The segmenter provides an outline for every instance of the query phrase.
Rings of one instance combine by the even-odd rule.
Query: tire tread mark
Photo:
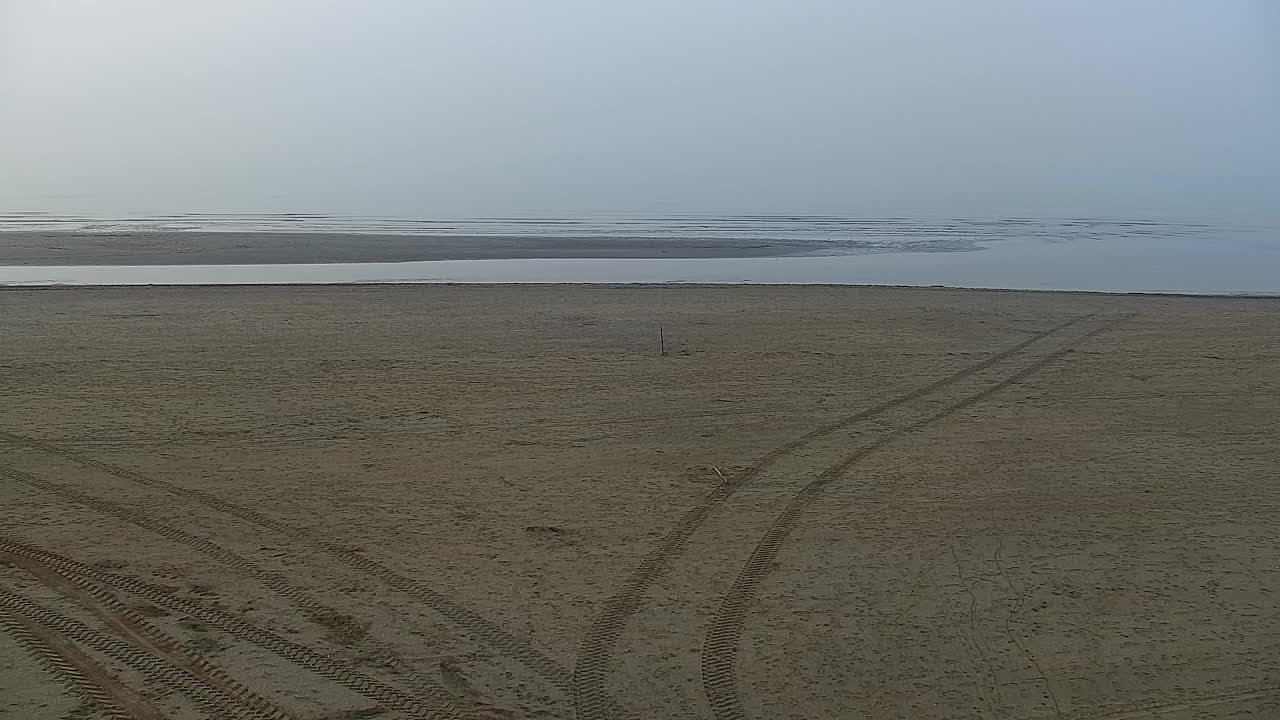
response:
[[[514,659],[567,694],[570,689],[569,675],[565,669],[525,641],[520,639],[473,611],[457,604],[436,591],[417,581],[404,576],[346,546],[318,538],[309,530],[284,522],[210,494],[144,475],[138,472],[39,440],[0,430],[0,440],[11,444],[30,447],[104,472],[121,479],[183,497],[315,547],[342,561],[351,567],[377,578],[393,589],[414,597],[436,613],[463,629],[475,639]]]
[[[281,716],[265,716],[255,712],[245,713],[243,707],[230,696],[193,673],[172,664],[135,646],[100,632],[80,622],[54,612],[4,588],[0,588],[0,607],[18,614],[83,646],[96,650],[140,672],[158,686],[166,690],[175,690],[188,697],[208,716],[230,720],[265,718],[275,720]]]
[[[294,720],[292,715],[231,677],[219,666],[209,661],[195,648],[168,635],[160,630],[144,616],[119,600],[102,586],[79,577],[71,578],[51,572],[40,563],[0,550],[0,562],[7,562],[25,571],[46,586],[62,593],[105,619],[126,625],[129,633],[141,635],[144,641],[160,653],[168,655],[170,661],[200,676],[207,682],[215,685],[245,709],[249,717],[264,720]],[[50,573],[59,581],[70,582],[93,601],[75,596],[63,586],[48,579]]]
[[[611,668],[614,648],[629,619],[640,609],[649,586],[664,574],[668,563],[682,553],[689,539],[717,507],[780,459],[827,435],[860,422],[876,417],[984,370],[1021,351],[1034,343],[1076,324],[1096,317],[1096,313],[1072,318],[1048,329],[1035,332],[1025,339],[974,364],[912,391],[821,426],[770,451],[753,465],[717,487],[686,512],[632,572],[617,593],[608,599],[580,644],[573,677],[575,709],[579,720],[611,720],[613,705],[608,695],[606,680]]]
[[[339,611],[322,604],[278,574],[269,571],[213,542],[148,518],[118,504],[82,493],[71,487],[47,481],[23,471],[0,464],[0,476],[28,485],[98,511],[150,531],[176,543],[191,547],[230,567],[256,579],[269,589],[308,612],[313,618],[340,615]],[[414,690],[444,712],[459,714],[451,697],[443,688],[424,678],[406,663],[387,652],[386,662],[409,677],[413,681]],[[382,643],[369,642],[382,649]]]
[[[74,695],[98,710],[110,720],[134,720],[133,716],[125,711],[108,692],[92,681],[71,662],[28,627],[29,620],[25,622],[5,607],[0,606],[0,627],[31,655],[41,667]]]
[[[105,572],[91,566],[27,544],[7,534],[0,533],[0,550],[38,562],[60,575],[80,584],[95,582],[127,592],[217,628],[230,635],[288,660],[300,667],[315,673],[380,704],[384,708],[398,711],[429,720],[450,718],[433,707],[424,707],[419,699],[381,681],[363,674],[336,660],[244,621],[229,613],[181,598],[138,580]]]
[[[1038,372],[1077,346],[1106,330],[1112,322],[1094,328],[1052,351],[1021,370],[985,389],[951,404],[934,413],[891,432],[853,452],[825,470],[796,494],[759,541],[722,602],[705,635],[701,656],[701,668],[706,698],[717,720],[745,720],[747,713],[737,693],[737,651],[745,617],[755,598],[755,591],[767,575],[784,541],[798,524],[800,517],[831,483],[864,458],[901,438],[984,400]]]

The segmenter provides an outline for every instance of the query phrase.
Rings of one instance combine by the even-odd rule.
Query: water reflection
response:
[[[669,283],[855,284],[1132,292],[1164,292],[1210,294],[1280,294],[1280,237],[1273,235],[1245,239],[1130,235],[1123,238],[1078,238],[1068,244],[1021,239],[981,245],[975,252],[929,253],[899,253],[821,257],[694,259],[621,259],[472,260],[396,263],[146,266],[0,267],[0,283],[30,285],[84,284],[101,285],[192,284],[385,283]]]

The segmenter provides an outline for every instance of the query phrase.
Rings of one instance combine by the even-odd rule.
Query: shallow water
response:
[[[1280,229],[1200,223],[1078,218],[1056,219],[1001,218],[964,219],[856,218],[822,215],[691,215],[656,217],[605,215],[564,217],[439,219],[311,214],[184,214],[114,217],[18,212],[0,214],[0,232],[19,239],[24,231],[102,237],[104,233],[181,238],[199,244],[197,233],[268,233],[267,238],[306,236],[276,233],[392,234],[426,238],[470,238],[465,242],[486,243],[485,237],[592,238],[647,253],[651,240],[671,241],[664,248],[728,241],[759,240],[787,257],[664,259],[525,259],[323,264],[0,267],[0,284],[190,284],[403,282],[702,283],[796,283],[938,285],[990,288],[1197,293],[1280,293]],[[305,245],[295,254],[306,258]]]
[[[1023,239],[1063,240],[1155,236],[1198,236],[1226,226],[1205,223],[1103,218],[950,218],[850,217],[811,214],[687,215],[649,216],[601,213],[572,216],[445,218],[427,218],[299,213],[209,213],[143,214],[127,217],[39,212],[0,212],[0,230],[111,233],[160,232],[271,232],[416,235],[421,236],[554,236],[566,237],[680,239],[813,239],[842,244],[848,241],[880,241],[892,247],[934,243],[961,244],[966,242]]]
[[[39,285],[76,284],[131,285],[162,284],[241,284],[434,282],[477,283],[717,283],[854,284],[1164,293],[1280,295],[1280,232],[1251,232],[1208,236],[1198,233],[1183,235],[1144,234],[1096,237],[1073,235],[1070,240],[1020,239],[976,243],[972,252],[891,252],[815,257],[690,259],[589,259],[477,260],[392,263],[152,266],[0,267],[0,284]]]

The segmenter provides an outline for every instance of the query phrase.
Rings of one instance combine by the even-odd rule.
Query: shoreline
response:
[[[242,285],[443,283],[448,284],[682,284],[945,287],[1167,295],[1280,296],[1280,237],[1231,238],[1216,242],[1197,237],[1155,235],[1137,236],[1010,237],[822,238],[801,235],[780,241],[723,237],[707,239],[605,236],[441,236],[217,233],[104,235],[0,233],[0,285]]]
[[[259,265],[381,263],[471,260],[565,259],[709,259],[793,257],[824,253],[842,255],[868,248],[865,241],[853,239],[834,241],[806,237],[770,238],[681,237],[529,235],[419,235],[380,233],[188,231],[93,233],[56,231],[11,231],[0,233],[0,266],[79,266]],[[978,248],[969,240],[939,239],[917,249],[904,246],[905,251],[964,251]]]
[[[380,282],[364,282],[304,283],[166,283],[144,284],[0,284],[0,292],[37,291],[123,290],[158,289],[166,290],[253,289],[266,288],[289,289],[386,288],[399,289],[433,287],[480,289],[607,289],[627,290],[640,289],[723,290],[748,288],[769,289],[791,289],[806,288],[855,291],[884,290],[980,293],[1030,293],[1045,295],[1127,298],[1165,298],[1255,300],[1271,301],[1280,300],[1280,293],[1217,293],[1079,290],[1057,289],[973,287],[945,285],[858,284],[826,283],[753,283],[635,282],[408,282],[402,281]]]

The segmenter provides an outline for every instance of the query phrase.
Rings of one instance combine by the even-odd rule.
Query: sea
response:
[[[732,283],[932,286],[1143,293],[1280,295],[1280,228],[1266,225],[1124,217],[976,217],[968,218],[876,217],[800,214],[593,214],[502,217],[430,217],[337,215],[314,213],[213,213],[94,215],[12,210],[0,213],[0,233],[316,233],[462,237],[589,238],[644,247],[656,241],[762,243],[803,250],[779,257],[502,259],[375,263],[236,265],[0,266],[0,285],[276,284],[309,283]]]

